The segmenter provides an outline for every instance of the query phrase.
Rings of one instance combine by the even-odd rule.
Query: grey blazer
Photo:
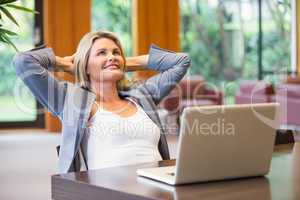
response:
[[[74,84],[64,81],[57,80],[50,72],[54,71],[55,63],[55,56],[51,48],[39,48],[17,54],[13,61],[18,76],[22,79],[40,103],[44,105],[47,109],[60,119],[62,123],[62,138],[60,147],[59,162],[59,173],[65,173],[73,171],[79,171],[81,166],[81,162],[84,158],[81,153],[81,144],[93,103],[95,100],[95,94]],[[156,110],[156,106],[185,75],[190,64],[190,59],[187,54],[168,51],[152,45],[149,51],[149,55],[148,68],[158,71],[158,74],[148,79],[144,82],[133,88],[127,91],[119,91],[120,98],[130,97],[136,101],[153,121],[161,130],[161,135],[158,147],[160,153],[163,159],[169,159],[169,152],[165,134]]]

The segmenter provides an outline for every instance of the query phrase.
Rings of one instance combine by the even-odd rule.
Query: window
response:
[[[181,12],[181,40],[182,50],[188,52],[191,56],[193,64],[188,74],[201,74],[209,84],[214,84],[223,89],[226,98],[224,103],[233,103],[233,97],[238,87],[239,81],[245,79],[251,80],[260,79],[270,79],[278,81],[274,75],[274,71],[281,73],[290,73],[295,70],[291,63],[291,13],[292,13],[290,0],[227,0],[180,0]],[[269,74],[273,74],[271,78]]]
[[[259,74],[259,79],[263,78],[266,74],[280,73],[290,73],[294,70],[291,65],[291,27],[292,22],[291,18],[292,14],[291,5],[291,0],[280,1],[282,0],[273,0],[263,1],[259,0],[259,4],[261,8],[261,18],[260,22],[262,31],[261,40],[261,52],[262,61],[261,66],[261,74]]]
[[[117,34],[121,41],[125,52],[127,56],[132,55],[132,45],[131,22],[131,8],[132,4],[131,0],[104,0],[106,1],[92,0],[92,31],[101,30],[108,30],[113,32]]]
[[[17,78],[12,62],[13,57],[16,53],[14,49],[4,44],[0,43],[1,58],[0,63],[0,72],[1,76],[0,83],[0,103],[1,107],[0,118],[0,125],[1,127],[29,126],[42,126],[42,116],[38,112],[40,106],[27,88],[19,78]],[[41,10],[37,10],[40,12],[39,16],[29,13],[14,10],[13,12],[16,19],[20,25],[20,28],[11,23],[7,18],[3,21],[3,25],[19,34],[19,36],[12,39],[20,51],[28,50],[34,47],[36,43],[41,43],[42,37],[33,37],[35,35],[40,36],[39,29],[34,29],[34,27],[38,28],[35,17],[41,17]],[[34,0],[24,0],[16,2],[18,4],[35,10],[35,4]]]

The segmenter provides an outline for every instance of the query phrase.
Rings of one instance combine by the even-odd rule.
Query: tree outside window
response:
[[[180,0],[181,12],[181,42],[182,50],[188,52],[191,56],[193,65],[189,71],[189,74],[201,74],[210,84],[214,84],[223,89],[228,103],[233,103],[233,97],[238,87],[239,81],[245,79],[254,80],[258,79],[259,74],[258,67],[258,46],[259,32],[258,27],[259,21],[258,14],[259,8],[258,0]],[[261,22],[263,34],[262,43],[262,60],[263,72],[272,71],[291,71],[291,36],[291,9],[290,0],[281,1],[277,0],[263,0],[262,3],[262,20]]]

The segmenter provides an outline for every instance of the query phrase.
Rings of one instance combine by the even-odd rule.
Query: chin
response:
[[[112,71],[107,71],[107,72],[102,74],[104,80],[109,80],[107,81],[112,80],[117,81],[121,80],[124,76],[124,72],[120,70],[110,70]]]

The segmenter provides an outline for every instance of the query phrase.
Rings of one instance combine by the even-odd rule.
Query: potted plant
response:
[[[14,32],[3,26],[4,16],[17,26],[19,26],[19,25],[15,18],[10,10],[12,9],[19,10],[26,12],[33,13],[37,13],[37,12],[31,9],[18,5],[17,5],[14,3],[18,1],[16,0],[0,0],[0,42],[4,43],[11,46],[12,47],[17,51],[18,51],[17,47],[15,45],[11,40],[11,37],[15,36],[19,35],[18,34]]]

